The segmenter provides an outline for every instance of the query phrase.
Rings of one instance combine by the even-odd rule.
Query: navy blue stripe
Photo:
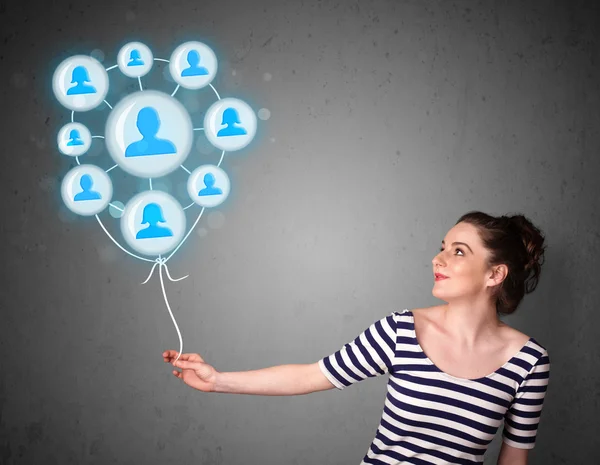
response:
[[[504,436],[510,440],[511,440],[518,443],[527,444],[534,443],[536,438],[536,436],[526,437],[522,437],[516,436],[511,433],[505,429],[503,433]]]
[[[433,462],[426,461],[426,460],[413,457],[408,457],[403,455],[396,451],[384,450],[379,449],[373,442],[370,447],[373,452],[378,455],[390,457],[400,462],[397,463],[403,464],[407,463],[417,465],[434,465]],[[385,465],[389,465],[390,464],[384,461]]]
[[[427,357],[424,352],[418,352],[403,350],[398,349],[396,352],[396,357],[399,358],[407,358],[422,359],[426,359]]]
[[[537,423],[533,424],[527,424],[519,423],[514,421],[509,418],[505,419],[505,423],[515,429],[520,430],[533,431],[537,429],[538,425]]]
[[[508,409],[505,415],[505,419],[508,419],[508,415],[511,414],[518,417],[527,418],[536,418],[540,416],[541,412],[542,411],[531,411],[533,412],[519,410],[518,408],[512,407]]]

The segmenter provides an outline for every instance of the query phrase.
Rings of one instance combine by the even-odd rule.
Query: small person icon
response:
[[[70,146],[79,146],[84,145],[84,143],[81,139],[81,137],[79,131],[80,130],[74,129],[70,131],[69,138],[69,142],[65,145]]]
[[[91,190],[93,183],[92,177],[88,174],[83,174],[80,179],[80,187],[82,188],[82,192],[79,193],[74,196],[74,201],[98,200],[102,198],[100,193]]]
[[[129,144],[125,152],[125,157],[131,157],[153,155],[172,154],[176,153],[176,147],[171,141],[164,139],[159,139],[156,137],[161,123],[158,113],[153,107],[144,107],[139,112],[137,118],[137,128],[142,136],[141,140]]]
[[[246,135],[247,131],[242,127],[237,127],[233,124],[241,124],[239,120],[239,116],[237,111],[234,107],[230,107],[225,109],[222,116],[222,121],[221,125],[227,125],[227,127],[222,129],[217,132],[217,137],[231,136],[242,135]]]
[[[197,76],[208,75],[209,73],[207,69],[202,66],[198,66],[200,62],[200,56],[197,50],[190,50],[187,55],[187,61],[190,67],[185,69],[181,72],[181,77]]]
[[[218,187],[214,187],[215,182],[215,178],[213,174],[209,173],[204,175],[203,181],[206,187],[199,191],[198,196],[202,196],[217,195],[223,194],[222,190]]]
[[[127,65],[128,67],[135,66],[143,66],[144,62],[141,58],[141,56],[139,50],[135,49],[130,52],[130,60]]]
[[[149,203],[144,207],[142,220],[141,224],[148,224],[148,227],[139,231],[136,235],[136,239],[141,239],[165,237],[173,236],[171,229],[157,224],[159,222],[166,222],[163,216],[162,210],[159,204],[155,203]]]
[[[86,82],[91,82],[88,73],[87,69],[83,66],[78,66],[73,69],[72,76],[71,84],[76,83],[76,85],[72,87],[67,90],[67,95],[76,95],[85,94],[96,93],[96,88],[90,85],[86,84]]]

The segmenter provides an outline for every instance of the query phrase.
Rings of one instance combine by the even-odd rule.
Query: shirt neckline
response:
[[[462,382],[477,382],[492,378],[514,361],[533,340],[533,337],[530,337],[527,342],[523,345],[519,351],[500,367],[493,372],[482,377],[473,379],[457,377],[443,371],[429,358],[421,346],[418,341],[414,324],[414,315],[411,309],[404,309],[410,317],[412,326],[411,332],[417,346],[423,354],[425,358],[437,372],[450,379]]]

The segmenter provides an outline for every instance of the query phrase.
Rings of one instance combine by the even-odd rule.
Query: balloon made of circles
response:
[[[150,178],[163,176],[176,170],[186,159],[192,146],[193,138],[193,128],[191,120],[184,106],[176,99],[165,93],[153,90],[144,90],[128,95],[114,107],[107,119],[105,134],[105,142],[110,155],[123,170],[135,176]]]
[[[60,63],[52,76],[52,87],[56,99],[71,112],[70,121],[59,129],[56,139],[59,151],[79,164],[68,171],[61,183],[61,194],[64,204],[73,212],[82,216],[94,216],[108,237],[122,250],[132,257],[153,264],[143,285],[150,280],[156,269],[159,276],[164,300],[178,334],[180,345],[176,361],[183,352],[183,340],[169,303],[164,284],[164,277],[175,283],[187,277],[173,278],[166,263],[178,251],[200,219],[205,208],[211,208],[222,204],[230,194],[231,184],[227,173],[219,167],[225,153],[243,149],[255,138],[258,120],[251,107],[242,100],[234,98],[222,99],[212,84],[218,70],[218,60],[211,48],[201,42],[191,41],[178,46],[167,60],[154,57],[151,49],[141,42],[127,42],[119,51],[116,65],[106,68],[94,57],[82,55],[69,57]],[[216,93],[217,101],[208,108],[204,116],[204,127],[194,127],[191,118],[183,104],[174,97],[179,88],[197,90],[208,86]],[[138,193],[125,204],[113,199],[113,185],[108,173],[118,166],[127,173],[146,180],[149,190]],[[192,148],[194,131],[203,131],[209,143],[223,151],[218,165],[204,164],[190,171],[184,164]],[[192,201],[185,208],[171,195],[163,191],[152,179],[162,177],[180,168],[188,173],[187,192]],[[137,81],[140,90],[125,97],[113,108],[106,98],[109,88],[108,72],[117,68],[124,76]],[[144,88],[145,77],[155,66],[155,61],[167,62],[169,75],[178,86],[170,94]],[[75,121],[75,113],[97,109],[102,103],[109,111],[102,135],[93,135],[86,125]],[[87,154],[95,140],[103,141],[111,158],[116,164],[104,170],[92,164],[80,164],[80,157]],[[124,247],[108,232],[98,214],[106,209],[113,218],[120,218],[120,232],[128,247]],[[195,204],[203,207],[192,226],[186,234],[186,210]]]

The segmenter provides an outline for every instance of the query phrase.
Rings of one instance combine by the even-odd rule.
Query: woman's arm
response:
[[[529,449],[516,448],[509,445],[502,441],[501,449],[498,458],[497,465],[527,465]]]
[[[215,392],[272,396],[281,396],[302,395],[335,388],[321,371],[317,362],[312,364],[292,364],[276,366],[262,369],[238,372],[228,372],[218,373],[215,384]]]

